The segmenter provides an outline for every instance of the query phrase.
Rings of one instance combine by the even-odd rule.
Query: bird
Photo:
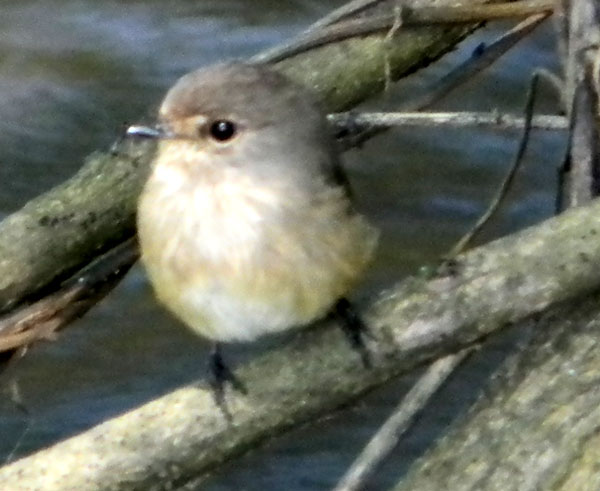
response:
[[[222,407],[225,382],[244,392],[245,388],[223,361],[221,344],[234,341],[253,341],[261,336],[311,324],[333,312],[342,318],[353,344],[360,347],[364,324],[347,298],[373,258],[379,231],[355,210],[350,197],[348,181],[341,166],[340,153],[320,102],[312,92],[269,66],[235,61],[204,67],[183,76],[169,89],[160,106],[157,127],[131,126],[126,133],[131,136],[157,138],[156,154],[138,204],[137,227],[142,260],[158,300],[194,332],[214,342],[209,361],[209,375],[217,403]]]

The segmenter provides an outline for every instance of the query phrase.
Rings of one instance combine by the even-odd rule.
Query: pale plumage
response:
[[[291,82],[267,69],[241,64],[229,64],[187,75],[169,92],[161,108],[161,118],[170,135],[160,142],[154,168],[142,195],[139,207],[138,226],[143,261],[159,299],[191,329],[215,341],[252,340],[260,335],[306,324],[325,315],[335,302],[349,292],[359,278],[373,253],[378,234],[352,209],[343,188],[333,181],[337,156],[324,117],[311,97]],[[216,120],[235,123],[236,134],[229,141],[214,141],[207,128]]]

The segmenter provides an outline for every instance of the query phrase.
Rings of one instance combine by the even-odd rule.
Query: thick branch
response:
[[[250,389],[249,396],[229,395],[234,424],[228,425],[215,407],[210,393],[204,385],[186,387],[68,440],[0,469],[0,489],[147,489],[150,484],[164,486],[185,481],[188,477],[207,470],[224,460],[275,433],[333,409],[394,376],[442,354],[467,346],[509,324],[541,311],[550,305],[586,295],[600,288],[600,278],[597,273],[600,261],[600,200],[591,205],[568,212],[539,226],[500,240],[459,257],[447,275],[427,281],[413,279],[398,286],[369,308],[367,319],[376,340],[368,343],[373,355],[374,368],[366,371],[338,329],[314,329],[299,336],[290,343],[237,370]]]
[[[600,418],[600,340],[598,333],[600,328],[599,297],[596,293],[581,302],[574,302],[551,311],[534,324],[538,333],[528,347],[509,359],[494,377],[495,383],[469,412],[458,420],[452,430],[403,477],[395,491],[451,489],[455,491],[521,491],[527,489],[566,491],[600,489],[598,422]]]
[[[152,148],[145,144],[131,148],[129,153],[116,156],[108,154],[95,154],[89,157],[83,168],[71,179],[26,204],[23,208],[0,222],[0,310],[5,310],[33,294],[40,295],[40,291],[55,279],[64,279],[105,251],[135,234],[134,213],[138,196],[146,174],[148,158],[152,155]]]

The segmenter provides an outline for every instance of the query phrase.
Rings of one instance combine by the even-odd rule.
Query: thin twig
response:
[[[456,353],[439,359],[433,363],[419,379],[372,438],[336,486],[333,491],[354,491],[364,488],[367,480],[384,459],[390,454],[397,444],[400,438],[411,425],[417,416],[427,404],[431,398],[465,358],[475,348],[468,348]]]
[[[549,15],[553,8],[553,1],[547,0],[529,1],[525,0],[515,2],[487,5],[466,5],[412,8],[402,7],[401,26],[420,26],[436,24],[459,24],[472,23],[538,14]],[[257,63],[276,63],[282,60],[320,47],[347,39],[371,34],[392,29],[398,22],[398,15],[394,12],[390,14],[354,18],[306,32],[291,42],[266,51],[253,57],[251,61]]]
[[[498,189],[495,196],[484,214],[480,217],[476,223],[457,243],[450,252],[449,257],[452,258],[464,251],[465,249],[493,216],[497,211],[504,200],[517,172],[521,165],[529,139],[533,114],[535,98],[538,81],[540,77],[538,73],[534,72],[531,81],[527,96],[525,108],[525,124],[521,138],[515,156],[507,174]]]
[[[564,6],[567,17],[568,27],[566,43],[565,82],[565,97],[568,102],[572,124],[572,129],[569,134],[569,152],[565,164],[568,168],[568,185],[561,190],[566,196],[564,203],[566,207],[580,206],[587,203],[600,193],[600,162],[598,156],[599,143],[597,121],[598,93],[595,73],[598,63],[598,53],[600,42],[600,7],[595,0],[580,0],[566,3]]]
[[[384,42],[387,48],[383,50],[384,58],[384,87],[383,92],[388,93],[392,80],[391,67],[388,48],[391,48],[395,37],[398,31],[402,26],[402,7],[399,3],[399,0],[395,0],[397,4],[394,8],[394,21],[384,38]]]
[[[454,90],[493,64],[501,56],[514,46],[548,18],[547,14],[532,15],[516,25],[489,44],[481,44],[474,50],[470,58],[466,60],[441,79],[435,89],[420,97],[401,106],[402,111],[415,111],[429,107],[448,95]]]
[[[576,88],[573,97],[570,113],[570,122],[568,144],[563,166],[567,171],[562,174],[563,181],[559,183],[559,190],[560,200],[558,200],[557,211],[564,206],[569,207],[584,205],[598,195],[598,159],[597,155],[598,139],[596,124],[595,103],[598,96],[593,93],[589,80],[583,80]],[[568,199],[563,196],[566,191]],[[566,177],[568,184],[564,183]]]
[[[328,26],[357,15],[386,1],[387,0],[355,0],[340,7],[311,25],[303,32],[307,33]],[[490,6],[474,6],[464,7],[460,6],[424,7],[418,9],[420,13],[415,15],[429,16],[430,19],[434,16],[447,19],[459,12],[463,8],[463,19],[470,15],[481,21],[481,14],[477,12],[477,8],[487,9],[488,14],[494,11],[486,8]],[[526,2],[522,1],[509,4],[496,4],[498,14],[506,15],[507,9],[520,13],[514,15],[530,15],[533,11],[538,12],[546,6],[550,10],[554,8],[553,2],[540,1]],[[447,12],[443,12],[444,9],[453,11],[449,16]],[[413,8],[412,11],[416,13],[417,9]]]
[[[31,430],[35,421],[29,415],[26,421],[26,425],[21,433],[13,445],[13,447],[4,459],[3,464],[4,465],[10,464],[21,447],[27,435]]]
[[[561,107],[566,113],[568,108],[567,107],[566,102],[564,98],[565,92],[565,82],[561,77],[550,70],[545,68],[538,68],[536,71],[540,76],[553,90],[557,99],[561,102]]]
[[[59,329],[84,313],[108,293],[122,278],[137,259],[138,255],[137,243],[134,237],[117,246],[97,259],[71,279],[66,281],[62,288],[56,292],[28,306],[22,308],[0,319],[0,353],[21,349],[36,341],[51,338]]]
[[[492,112],[370,112],[361,113],[348,112],[328,115],[328,119],[334,130],[334,134],[341,138],[352,137],[365,131],[388,129],[394,127],[454,127],[458,128],[467,127],[490,127],[494,129],[507,130],[523,129],[526,124],[525,118],[511,114]],[[567,130],[569,124],[566,117],[557,115],[538,115],[532,118],[531,129],[550,131],[556,131]]]
[[[518,42],[530,33],[548,17],[545,13],[529,17],[515,26],[488,45],[481,45],[476,48],[470,57],[439,80],[436,85],[420,97],[414,98],[399,106],[398,111],[411,112],[423,110],[442,100],[459,87],[492,64]],[[359,146],[367,140],[386,130],[386,128],[367,130],[352,137],[345,137],[340,143],[342,148],[347,149]]]
[[[352,17],[387,0],[355,0],[343,5],[309,26],[303,33],[308,33],[338,22],[344,19]]]
[[[14,379],[10,385],[10,400],[14,403],[16,408],[22,413],[25,419],[25,426],[21,433],[13,445],[13,447],[3,460],[3,465],[10,463],[20,448],[26,436],[33,426],[34,420],[29,410],[23,401],[18,384]],[[25,349],[19,350],[21,357]]]
[[[578,98],[578,91],[576,90],[568,109],[569,118],[568,135],[567,143],[561,165],[558,170],[557,191],[555,203],[555,214],[559,214],[572,204],[570,197],[572,196],[573,187],[570,183],[571,179],[572,163],[571,157],[572,151],[574,129],[576,121],[576,113],[577,106],[576,102]]]

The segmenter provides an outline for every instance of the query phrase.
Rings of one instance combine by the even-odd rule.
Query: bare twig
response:
[[[477,22],[527,16],[543,13],[550,13],[554,10],[555,2],[551,0],[520,0],[511,2],[475,5],[471,4],[448,6],[432,6],[403,9],[403,21],[410,25],[415,25],[441,23]]]
[[[14,443],[12,448],[5,458],[3,464],[5,465],[11,462],[21,446],[26,436],[31,429],[34,423],[34,420],[30,412],[24,403],[20,392],[18,383],[13,379],[9,385],[10,389],[10,399],[18,410],[22,413],[25,419],[25,426],[17,439]],[[25,349],[19,349],[21,356]]]
[[[524,129],[526,122],[525,118],[511,114],[492,112],[433,112],[429,113],[419,112],[368,112],[362,113],[348,112],[329,115],[328,119],[333,127],[336,134],[344,138],[351,137],[364,131],[387,129],[394,127],[454,127],[458,128],[465,127],[491,127],[492,129],[509,130]],[[531,129],[550,131],[568,130],[568,121],[566,117],[557,115],[537,115],[531,119]]]
[[[524,154],[528,144],[531,127],[536,91],[539,78],[539,74],[534,73],[532,77],[527,97],[525,108],[525,124],[521,138],[515,156],[507,174],[498,189],[494,198],[485,212],[476,223],[458,242],[452,249],[449,256],[451,259],[465,250],[475,237],[498,210],[506,195],[522,162]]]
[[[529,17],[515,26],[487,45],[480,45],[475,49],[470,58],[459,65],[441,79],[434,90],[429,92],[424,96],[413,101],[409,101],[400,108],[405,111],[414,111],[426,108],[445,97],[458,87],[493,64],[499,58],[548,18],[548,14],[540,14]]]
[[[13,447],[9,453],[4,457],[3,465],[6,465],[12,462],[15,456],[21,447],[27,435],[30,431],[33,426],[33,419],[28,414],[26,424],[21,433],[13,445]]]
[[[308,27],[303,33],[307,33],[338,22],[344,19],[355,16],[366,10],[384,2],[388,0],[355,0],[343,5],[317,21]]]
[[[388,50],[389,50],[399,29],[402,27],[402,9],[399,0],[396,0],[397,5],[394,8],[394,21],[384,38],[384,43],[388,46],[384,51],[384,77],[385,81],[384,92],[388,92],[392,81],[392,76],[391,67]]]
[[[36,341],[52,338],[56,331],[74,319],[82,315],[109,292],[127,272],[138,256],[136,239],[132,238],[119,245],[96,260],[70,280],[66,282],[60,290],[31,305],[22,308],[0,319],[0,352],[8,352],[21,349]]]
[[[436,360],[418,380],[385,422],[371,439],[336,486],[333,491],[356,491],[364,488],[366,482],[380,464],[396,446],[400,438],[410,427],[415,419],[432,397],[459,365],[476,347],[472,347]]]
[[[239,375],[252,389],[247,396],[231,394],[230,406],[235,424],[227,425],[216,409],[208,385],[197,383],[102,424],[83,434],[0,469],[0,489],[88,489],[96,486],[105,489],[145,489],[181,485],[187,476],[196,476],[262,440],[341,405],[390,378],[443,355],[479,341],[496,331],[555,305],[597,292],[600,284],[596,268],[589,266],[600,262],[600,241],[590,240],[589,230],[600,229],[600,203],[593,203],[460,256],[453,274],[426,282],[413,278],[395,288],[369,308],[366,317],[374,340],[367,340],[373,359],[373,370],[364,370],[338,330],[316,329],[308,331],[236,370]]]
[[[567,154],[561,174],[559,206],[579,206],[588,202],[600,192],[600,163],[598,159],[598,148],[600,144],[598,140],[597,119],[598,103],[597,82],[598,52],[600,44],[600,9],[597,2],[589,0],[581,0],[576,2],[563,2],[563,18],[561,42],[566,56],[563,64],[564,68],[565,87],[564,94],[572,123]]]
[[[387,0],[355,0],[344,5],[312,24],[305,32],[306,33],[331,25],[348,18],[354,16],[385,2]],[[504,3],[495,7],[497,15],[505,15],[509,10],[517,15],[529,15],[533,12],[538,12],[546,8],[552,10],[554,6],[552,2],[543,0],[530,2],[521,1],[513,2],[510,4]],[[464,19],[468,16],[472,16],[477,18],[477,20],[481,20],[481,13],[476,10],[481,7],[472,5],[468,7],[444,7],[448,10],[452,9],[452,12],[445,12],[439,7],[430,7],[418,9],[418,13],[415,15],[427,16],[447,19],[454,15],[458,15],[463,10],[461,18]],[[487,8],[487,15],[493,15],[493,10]],[[415,12],[414,8],[411,12]]]
[[[438,81],[434,87],[426,92],[423,96],[412,99],[401,105],[397,110],[401,111],[418,111],[424,109],[445,98],[457,88],[473,78],[477,74],[486,69],[519,41],[529,34],[547,18],[546,14],[532,16],[521,22],[487,46],[481,45],[476,49],[470,57]],[[344,137],[340,145],[345,149],[359,146],[364,142],[385,130],[385,129],[370,129],[351,137]]]
[[[560,101],[562,110],[567,111],[567,105],[564,98],[564,80],[560,76],[545,68],[538,68],[536,71],[539,75],[553,90],[556,97]]]
[[[597,133],[595,127],[594,105],[592,101],[591,87],[583,80],[575,90],[569,112],[569,136],[563,164],[559,170],[559,178],[556,205],[556,213],[560,213],[565,207],[579,206],[585,204],[598,194],[596,179],[597,167]]]

